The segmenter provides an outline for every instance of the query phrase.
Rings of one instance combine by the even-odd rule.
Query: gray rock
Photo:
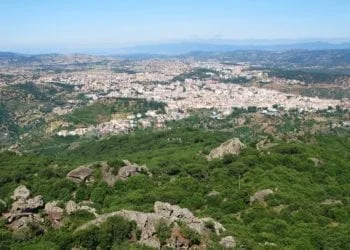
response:
[[[68,215],[72,214],[72,213],[80,210],[84,210],[91,213],[95,215],[95,217],[98,217],[98,214],[96,213],[96,209],[82,203],[78,204],[74,201],[71,200],[67,202],[65,206],[65,209]]]
[[[48,216],[54,227],[58,228],[59,227],[63,225],[61,222],[63,218],[64,214],[64,209],[58,206],[58,201],[54,201],[46,204],[44,210],[45,212]]]
[[[42,197],[43,196],[39,195],[33,198],[29,199],[20,199],[12,203],[12,207],[10,211],[12,213],[13,213],[32,212],[44,206],[44,202]]]
[[[323,161],[317,158],[309,158],[314,164],[315,167],[320,167],[325,163]]]
[[[147,175],[152,176],[148,169],[145,165],[140,166],[127,160],[123,160],[124,166],[119,169],[117,175],[114,175],[111,168],[110,168],[106,162],[101,162],[101,167],[102,177],[105,182],[110,186],[114,186],[115,182],[119,180],[125,180],[132,176],[137,175],[142,173],[146,173]]]
[[[160,247],[160,243],[156,236],[156,228],[159,223],[163,222],[169,225],[173,223],[180,222],[186,223],[189,228],[196,231],[201,234],[205,234],[208,230],[204,225],[210,220],[214,225],[215,231],[219,236],[221,232],[225,231],[225,228],[218,222],[210,218],[197,218],[186,208],[182,208],[176,205],[172,205],[168,203],[156,202],[154,206],[155,213],[146,213],[134,211],[127,210],[123,210],[107,214],[99,215],[96,219],[89,222],[83,225],[76,229],[76,231],[82,230],[87,228],[92,225],[96,225],[98,226],[104,222],[110,217],[115,216],[120,216],[126,219],[135,221],[137,225],[137,228],[141,230],[141,236],[140,243],[144,244],[151,247],[158,248]]]
[[[227,237],[223,237],[220,241],[219,243],[221,243],[219,244],[225,248],[229,248],[234,249],[236,245],[236,241],[235,241],[234,237],[230,236],[225,236]]]
[[[233,138],[235,139],[231,139],[221,144],[219,147],[215,148],[212,150],[211,151],[207,157],[208,160],[212,160],[218,158],[220,159],[224,157],[224,155],[230,154],[235,155],[239,155],[242,150],[246,148],[246,146],[237,138]]]
[[[67,202],[65,206],[65,209],[68,215],[69,215],[74,212],[77,211],[78,211],[79,207],[77,203],[74,201],[71,200]]]
[[[88,167],[84,166],[81,166],[71,171],[67,174],[67,178],[72,181],[78,183],[86,182],[90,182],[94,180],[93,175],[93,170]]]
[[[343,205],[343,202],[340,200],[327,199],[322,202],[320,203],[323,205]]]
[[[124,179],[126,179],[131,176],[139,174],[143,172],[148,173],[146,174],[151,175],[147,167],[145,166],[140,166],[136,164],[132,163],[127,160],[123,160],[125,166],[119,169],[118,172],[118,177],[123,180]]]
[[[209,192],[207,195],[207,196],[211,197],[219,195],[220,193],[214,190],[214,191]]]
[[[254,194],[254,195],[250,197],[250,204],[253,204],[255,202],[264,203],[265,198],[274,192],[272,191],[274,190],[269,189],[266,189],[259,191]]]
[[[21,185],[17,187],[14,191],[13,196],[12,194],[11,198],[16,201],[19,200],[23,200],[21,199],[25,200],[29,198],[31,194],[29,189],[27,189],[27,187],[23,185]]]
[[[39,215],[35,214],[28,214],[12,221],[8,226],[12,231],[17,231],[22,229],[28,227],[29,224],[34,222],[39,223],[43,223],[43,220]]]

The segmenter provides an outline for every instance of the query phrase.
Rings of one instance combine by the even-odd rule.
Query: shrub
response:
[[[164,245],[165,244],[167,239],[170,238],[171,234],[171,229],[164,221],[160,221],[156,228],[156,233],[161,244],[162,245]]]

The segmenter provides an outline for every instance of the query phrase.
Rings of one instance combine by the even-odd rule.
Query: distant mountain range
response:
[[[350,49],[350,42],[337,43],[323,42],[307,42],[303,43],[281,44],[229,44],[207,43],[185,42],[181,43],[169,43],[159,44],[143,45],[119,49],[120,53],[133,54],[140,54],[144,53],[149,54],[166,54],[171,55],[182,54],[191,52],[195,51],[212,52],[225,52],[241,50],[308,50],[317,50],[340,49]]]
[[[68,49],[57,46],[51,50],[50,47],[38,47],[27,49],[26,48],[7,50],[8,51],[14,51],[29,54],[68,53],[70,54],[75,53],[97,55],[140,54],[174,55],[185,54],[191,52],[225,52],[254,50],[273,51],[300,50],[322,50],[345,49],[350,49],[350,39],[346,40],[338,40],[322,41],[308,40],[304,41],[298,40],[200,40],[182,41],[135,45],[126,47],[100,47],[92,48],[75,46]]]

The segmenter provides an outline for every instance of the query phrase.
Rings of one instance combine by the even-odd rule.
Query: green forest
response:
[[[9,152],[0,153],[0,196],[7,205],[1,204],[1,212],[8,210],[13,190],[21,184],[26,185],[34,195],[42,195],[45,202],[57,200],[63,203],[71,200],[80,201],[92,201],[95,209],[100,214],[126,209],[147,212],[153,212],[153,205],[157,200],[187,208],[199,217],[211,217],[221,223],[227,229],[224,235],[234,235],[238,248],[247,249],[349,249],[350,217],[350,165],[350,132],[342,129],[333,130],[313,136],[306,135],[293,141],[270,137],[273,146],[265,149],[256,149],[256,140],[243,140],[247,147],[238,155],[226,155],[221,159],[209,161],[204,157],[209,151],[235,135],[231,132],[214,131],[186,126],[174,126],[173,129],[163,131],[141,130],[129,135],[113,136],[102,140],[82,142],[79,147],[73,149],[45,150],[19,155]],[[69,249],[78,246],[88,249],[149,249],[137,243],[138,232],[133,222],[119,217],[112,217],[99,227],[94,227],[76,233],[75,229],[95,217],[84,210],[65,216],[65,225],[58,229],[52,228],[48,222],[39,225],[33,224],[28,229],[12,233],[7,229],[5,221],[1,221],[0,238],[0,249]],[[134,176],[124,181],[118,181],[112,186],[108,186],[97,173],[95,182],[88,184],[77,184],[65,178],[68,172],[83,164],[92,164],[95,172],[102,167],[98,163],[103,160],[115,164],[125,159],[140,164],[146,164],[153,177],[145,175]],[[219,238],[213,232],[204,238],[189,230],[185,226],[181,230],[195,245],[204,242],[212,249],[220,249],[218,244]],[[250,203],[250,198],[256,191],[270,189],[274,192],[267,197],[263,203]],[[169,237],[169,227],[160,224],[157,228],[157,235],[162,242]],[[214,191],[216,195],[207,195]]]

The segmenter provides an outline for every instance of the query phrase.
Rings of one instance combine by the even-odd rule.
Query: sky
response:
[[[202,0],[0,0],[0,51],[22,48],[82,48],[111,48],[142,44],[172,41],[222,39],[242,40],[249,39],[292,39],[296,40],[311,39],[345,39],[350,38],[350,0]]]

